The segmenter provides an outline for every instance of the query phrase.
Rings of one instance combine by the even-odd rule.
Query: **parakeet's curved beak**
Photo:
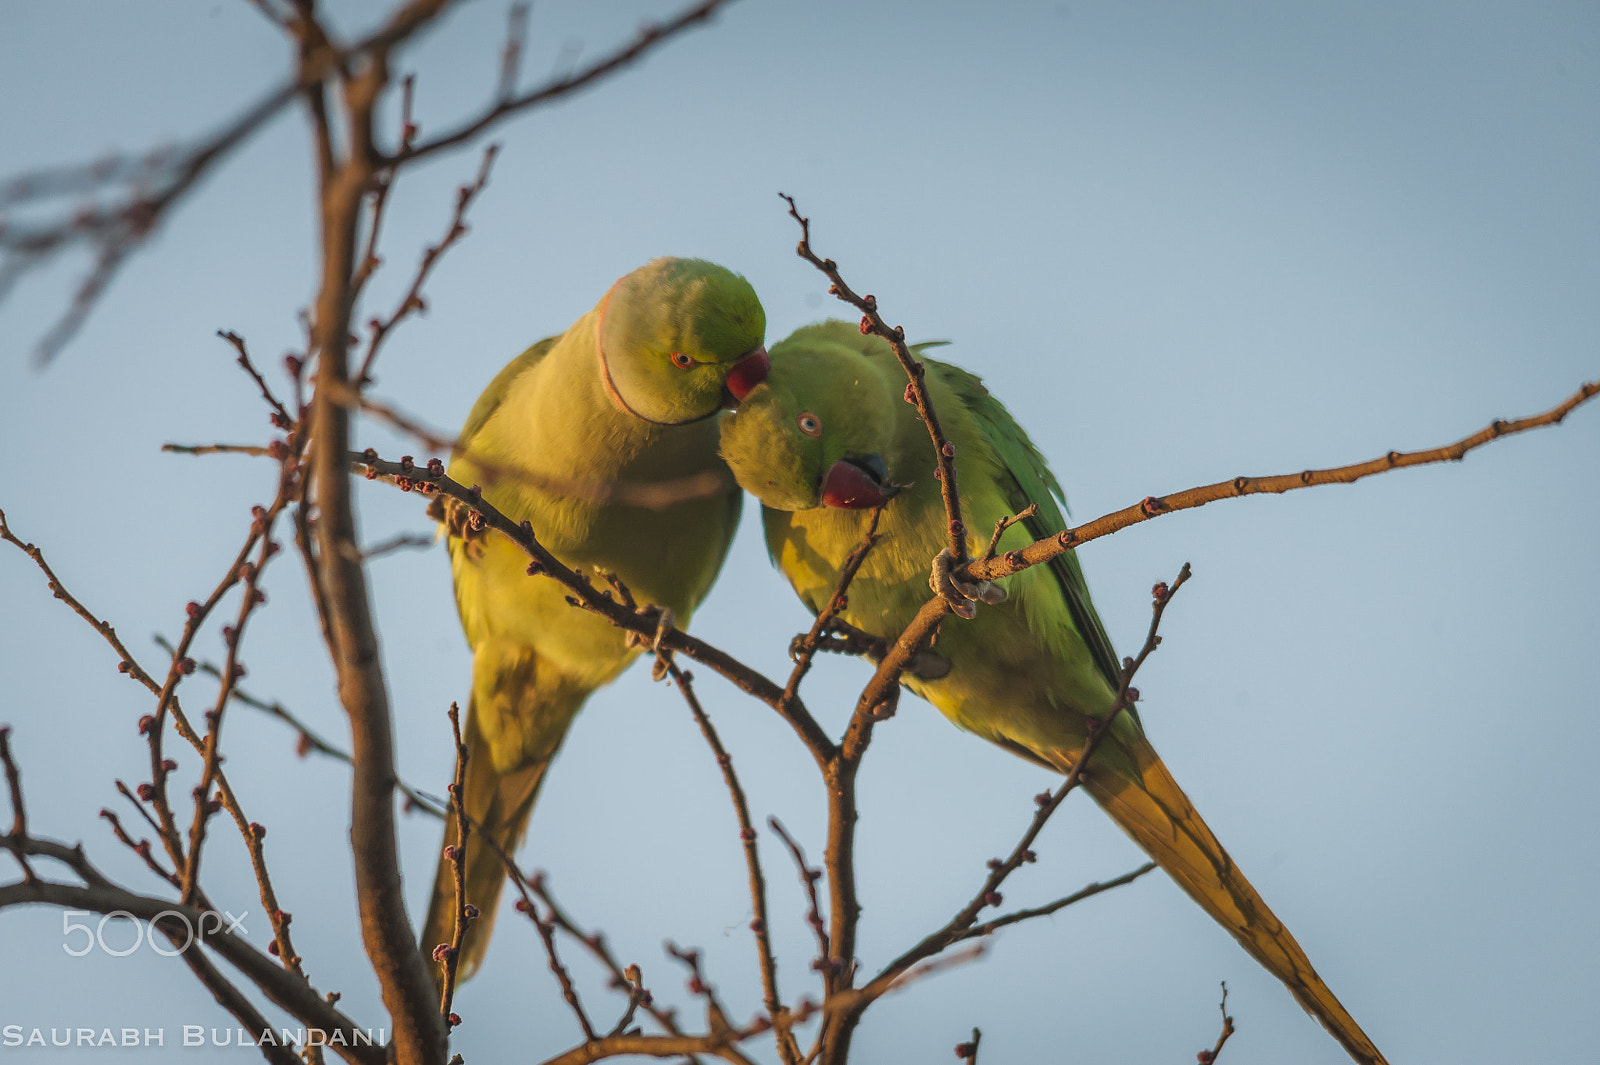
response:
[[[901,490],[902,486],[889,483],[887,469],[881,457],[875,454],[865,456],[853,455],[844,457],[835,463],[823,480],[822,501],[825,506],[846,509],[868,509],[883,505]]]
[[[730,409],[736,408],[754,388],[767,378],[770,364],[765,347],[758,347],[753,351],[735,362],[725,378],[725,393],[723,405]]]

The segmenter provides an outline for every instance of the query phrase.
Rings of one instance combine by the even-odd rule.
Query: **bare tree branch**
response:
[[[499,92],[494,101],[479,114],[444,134],[410,147],[402,147],[392,156],[383,160],[385,167],[400,165],[467,142],[508,117],[548,103],[588,86],[636,61],[661,43],[691,27],[706,21],[730,0],[702,0],[661,24],[646,24],[632,41],[571,74],[558,76],[529,91],[514,95],[506,93],[506,69],[515,73],[516,56],[520,56],[520,43],[514,44],[520,31],[518,22],[513,17],[505,52],[512,59],[504,63]]]
[[[64,220],[32,228],[13,225],[0,229],[0,299],[4,298],[11,282],[68,247],[86,244],[95,250],[95,265],[82,281],[68,308],[40,341],[35,358],[41,364],[49,362],[77,331],[123,263],[140,248],[208,172],[298,96],[357,57],[383,56],[419,31],[449,6],[452,0],[409,0],[376,32],[342,50],[321,37],[320,47],[304,48],[296,75],[264,94],[244,112],[186,150],[152,152],[141,157],[117,156],[86,165],[53,168],[21,174],[0,185],[0,208],[55,196],[87,194],[112,186],[122,186],[119,200],[106,208],[83,207]]]
[[[1261,477],[1240,477],[1163,496],[1150,496],[1139,502],[988,561],[974,561],[965,568],[964,577],[973,580],[994,580],[1048,560],[1091,541],[1153,518],[1225,499],[1264,493],[1279,493],[1326,484],[1348,484],[1367,477],[1414,466],[1461,460],[1466,454],[1493,441],[1528,430],[1560,424],[1565,416],[1600,393],[1600,379],[1584,383],[1564,401],[1541,413],[1510,421],[1497,419],[1484,428],[1451,444],[1413,452],[1390,451],[1381,457],[1346,466]]]

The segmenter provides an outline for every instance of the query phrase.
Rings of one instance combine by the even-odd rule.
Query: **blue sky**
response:
[[[706,256],[749,276],[768,310],[768,343],[834,310],[775,193],[797,195],[818,247],[915,339],[951,339],[944,356],[982,374],[1048,456],[1080,521],[1161,491],[1432,446],[1552,405],[1600,373],[1600,13],[1590,4],[741,3],[618,79],[501,130],[505,148],[464,241],[428,285],[429,314],[398,331],[379,363],[377,396],[449,430],[504,361],[587,311],[617,276],[659,254]],[[1219,504],[1131,529],[1082,553],[1113,641],[1130,652],[1144,633],[1149,585],[1195,567],[1141,683],[1151,739],[1237,861],[1391,1061],[1580,1062],[1600,1043],[1595,779],[1600,414],[1585,407],[1561,427],[1498,443],[1461,462],[1329,489]],[[0,508],[137,650],[179,629],[183,603],[215,585],[273,475],[248,459],[163,456],[160,443],[263,440],[266,416],[215,330],[236,329],[274,373],[315,283],[309,152],[299,114],[288,112],[218,170],[113,286],[73,346],[42,372],[29,356],[85,264],[71,258],[20,284],[0,311]],[[1240,1025],[1224,1062],[1339,1062],[1343,1053],[1236,945],[1160,875],[998,938],[983,960],[928,980],[876,1006],[858,1035],[860,1061],[941,1061],[978,1025],[986,1061],[1182,1061],[1216,1037],[1218,980]],[[688,1005],[660,940],[699,945],[737,1017],[759,1008],[737,831],[713,762],[677,697],[637,668],[589,703],[545,789],[524,858],[666,998]],[[185,139],[222,121],[287,70],[288,48],[247,4],[62,2],[0,11],[0,170],[7,172]],[[965,735],[912,699],[878,736],[863,774],[861,957],[871,969],[955,911],[1021,831],[1049,775]],[[96,636],[50,598],[26,557],[0,552],[0,681],[38,832],[75,840],[133,886],[154,888],[95,817],[147,769],[134,723],[147,708]],[[229,720],[230,770],[249,811],[272,830],[271,859],[314,980],[375,1026],[380,1015],[355,928],[341,767],[294,757],[292,735],[241,710]],[[228,1023],[184,968],[154,955],[67,957],[56,911],[0,912],[0,1026],[167,1026]],[[406,777],[437,792],[449,768],[445,706],[464,695],[469,663],[438,549],[377,560],[371,573]],[[550,1055],[578,1039],[530,929],[505,921],[483,972],[459,996],[467,1061]],[[270,601],[247,645],[248,683],[336,737],[345,731],[299,575],[286,558],[266,578]],[[762,816],[776,813],[820,855],[822,794],[812,763],[769,712],[709,677],[700,686]],[[765,559],[753,508],[695,632],[775,674],[806,615]],[[399,64],[419,73],[418,117],[426,133],[476,108],[493,89],[505,4],[466,4]],[[1070,802],[1006,892],[1008,902],[1040,902],[1137,865],[1142,857],[1089,802]],[[399,185],[368,313],[392,306],[477,160],[466,152],[422,167]],[[593,56],[665,4],[536,6],[526,66],[531,80],[573,46]],[[802,896],[780,849],[764,844],[785,994],[810,992]],[[368,541],[427,527],[414,497],[363,485],[360,520]],[[809,703],[837,731],[866,670],[829,661],[810,680]],[[238,843],[220,838],[208,866],[212,895],[259,910]],[[402,823],[408,898],[421,909],[439,830],[415,817]],[[9,1061],[166,1060],[152,1051],[4,1051]],[[621,1007],[574,957],[596,1015]],[[362,444],[415,452],[376,426],[361,426]],[[332,4],[341,27],[360,28],[367,6]]]

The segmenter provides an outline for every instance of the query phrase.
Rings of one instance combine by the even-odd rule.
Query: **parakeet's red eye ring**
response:
[[[823,428],[820,419],[810,412],[802,412],[797,419],[797,424],[801,431],[812,437],[819,437]]]
[[[686,353],[680,352],[675,352],[670,354],[670,359],[674,365],[682,369],[688,369],[698,364],[696,359]]]

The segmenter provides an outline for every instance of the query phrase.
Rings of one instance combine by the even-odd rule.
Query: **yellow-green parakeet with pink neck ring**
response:
[[[745,397],[766,375],[765,314],[749,282],[724,268],[702,260],[662,258],[619,279],[592,310],[561,334],[540,341],[502,369],[476,401],[447,472],[460,483],[481,485],[484,499],[515,521],[527,521],[549,551],[574,568],[615,573],[640,603],[657,605],[685,624],[716,578],[737,525],[742,497],[718,456],[717,414]],[[526,554],[499,534],[472,532],[460,508],[443,508],[459,615],[473,654],[473,678],[464,734],[470,752],[463,796],[467,814],[510,853],[525,831],[538,788],[577,711],[592,692],[615,678],[639,654],[608,621],[568,604],[568,590],[553,580],[528,576]],[[459,973],[469,977],[482,961],[505,872],[499,858],[474,835],[468,835],[465,899],[481,912],[463,944]],[[453,872],[442,859],[420,942],[425,953],[452,939],[456,914]],[[673,499],[672,486],[697,482],[713,486]],[[444,842],[457,842],[452,820]]]

